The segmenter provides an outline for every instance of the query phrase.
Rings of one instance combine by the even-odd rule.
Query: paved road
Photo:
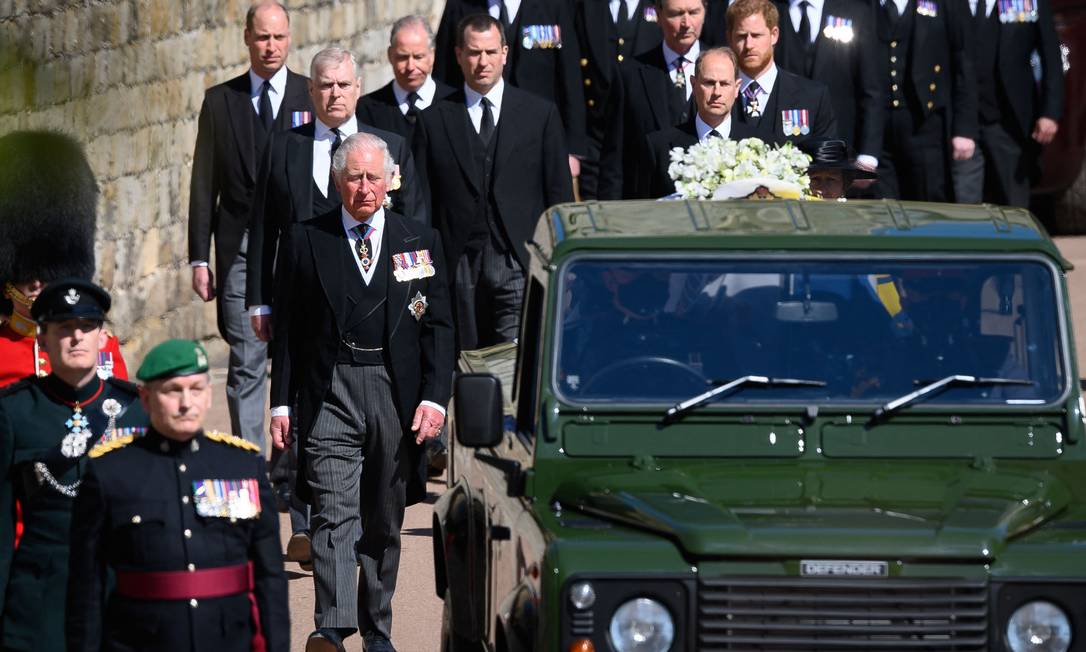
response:
[[[441,602],[434,593],[431,533],[432,502],[444,487],[443,481],[430,483],[431,500],[408,509],[405,521],[399,586],[394,601],[393,641],[401,652],[431,652],[439,649],[439,633],[441,617]],[[1069,276],[1072,299],[1072,312],[1079,331],[1077,347],[1079,369],[1086,369],[1086,237],[1057,238],[1061,252],[1078,267]],[[311,574],[303,571],[295,564],[289,563],[287,567],[290,584],[290,600],[292,623],[292,650],[303,650],[306,636],[312,630],[313,587]],[[229,431],[229,423],[223,389],[225,368],[213,372],[216,388],[215,405],[209,420],[209,427]],[[347,649],[353,651],[361,650],[361,643],[358,637],[349,638]],[[284,514],[281,522],[284,542],[289,536],[289,525]]]

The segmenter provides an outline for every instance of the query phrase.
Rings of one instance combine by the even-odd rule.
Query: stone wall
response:
[[[66,131],[83,141],[101,189],[97,241],[98,280],[114,294],[112,319],[131,369],[149,347],[168,336],[204,339],[218,358],[226,348],[216,334],[214,304],[204,304],[193,294],[187,258],[187,205],[197,117],[205,88],[245,72],[248,63],[242,36],[247,0],[0,0],[0,135],[16,129],[45,128]],[[353,49],[364,66],[363,83],[367,92],[387,82],[392,76],[384,57],[389,26],[398,17],[411,12],[429,16],[436,27],[443,0],[286,1],[291,14],[292,44],[288,66],[305,74],[312,55],[327,45],[337,44]]]

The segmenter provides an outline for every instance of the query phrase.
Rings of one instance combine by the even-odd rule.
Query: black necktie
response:
[[[623,28],[628,24],[629,20],[628,6],[627,5],[626,0],[619,0],[618,10],[616,24],[621,30]]]
[[[895,0],[886,0],[885,5],[885,9],[891,23],[896,23],[900,16]]]
[[[417,92],[412,91],[407,97],[408,108],[405,117],[410,124],[414,125],[420,112],[417,106],[417,102],[421,99]]]
[[[262,83],[259,101],[259,116],[262,124],[266,132],[271,132],[273,121],[273,115],[272,107],[269,95],[270,82],[266,80]]]
[[[485,96],[479,101],[482,108],[482,115],[480,123],[480,128],[479,135],[485,145],[488,145],[495,131],[495,125],[493,113],[491,109],[491,103]]]
[[[707,138],[714,138],[723,139],[723,136],[715,129],[711,129],[707,134]]]
[[[338,190],[335,185],[335,180],[332,165],[334,158],[336,152],[342,143],[342,134],[338,128],[331,130],[335,137],[331,146],[329,160],[329,177],[327,198],[339,200],[339,195]]]
[[[503,29],[507,31],[511,24],[510,18],[504,0],[499,0],[499,19],[502,24]]]
[[[811,47],[811,23],[809,17],[808,11],[810,4],[807,0],[803,0],[799,5],[801,16],[799,31],[799,39],[802,45],[803,50],[806,51]]]

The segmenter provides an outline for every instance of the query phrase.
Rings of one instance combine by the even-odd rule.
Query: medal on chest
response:
[[[99,388],[87,401],[67,403],[73,410],[72,415],[64,422],[68,432],[61,442],[61,454],[68,458],[74,458],[82,456],[87,451],[87,442],[93,434],[83,408],[98,398],[106,385],[102,382]],[[103,404],[102,408],[104,413],[109,419],[107,431],[112,429],[115,425],[116,418],[121,412],[120,403],[114,399],[107,399]]]

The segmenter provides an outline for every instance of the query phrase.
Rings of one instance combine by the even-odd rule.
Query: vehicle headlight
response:
[[[665,652],[669,650],[674,639],[674,624],[670,613],[660,602],[647,598],[637,598],[623,603],[613,614],[609,628],[609,641],[617,652]]]
[[[1058,606],[1046,601],[1032,601],[1016,609],[1008,621],[1006,633],[1008,645],[1012,652],[1064,652],[1068,650],[1072,634],[1070,623],[1067,616]]]

